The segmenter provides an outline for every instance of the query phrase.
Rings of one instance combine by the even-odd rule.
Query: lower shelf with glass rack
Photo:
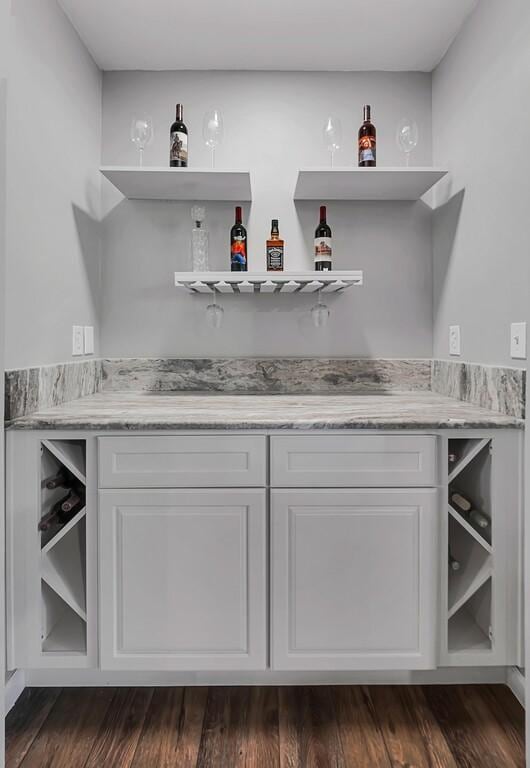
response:
[[[198,294],[213,294],[217,292],[224,294],[277,294],[314,293],[322,292],[327,294],[338,293],[355,286],[363,286],[363,272],[358,270],[351,271],[315,272],[216,272],[175,272],[175,287],[188,292]]]

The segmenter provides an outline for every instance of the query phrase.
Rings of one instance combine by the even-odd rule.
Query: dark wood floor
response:
[[[161,688],[27,689],[7,718],[6,768],[192,768],[426,768],[505,768],[524,765],[524,713],[506,686],[487,686],[243,688]]]

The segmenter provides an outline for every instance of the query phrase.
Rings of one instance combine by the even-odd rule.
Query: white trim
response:
[[[45,687],[140,686],[199,686],[254,685],[405,685],[450,684],[481,684],[506,683],[506,667],[464,667],[460,668],[442,668],[430,671],[306,672],[275,672],[270,670],[262,672],[183,672],[109,671],[78,669],[48,669],[26,670],[25,677],[27,686]]]
[[[25,674],[23,670],[15,670],[6,682],[5,687],[5,714],[7,715],[22,694],[26,686],[25,683]]]
[[[523,675],[519,668],[514,666],[515,667],[508,667],[506,671],[506,683],[507,685],[523,707],[525,707],[525,675]]]

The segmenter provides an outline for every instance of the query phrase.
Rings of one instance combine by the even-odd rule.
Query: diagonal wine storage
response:
[[[41,633],[42,653],[48,655],[86,654],[87,605],[86,594],[86,507],[84,503],[86,492],[86,443],[81,440],[43,440],[41,444],[41,508],[39,529],[41,541],[40,566],[41,590]],[[54,514],[70,489],[78,496],[80,509],[76,510],[71,519],[64,522]],[[51,478],[52,484],[60,477],[60,484],[54,488],[49,487]]]

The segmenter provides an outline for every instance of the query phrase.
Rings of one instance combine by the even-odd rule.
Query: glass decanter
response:
[[[209,271],[208,242],[208,234],[207,230],[203,228],[206,212],[205,207],[194,205],[191,210],[191,216],[194,223],[191,240],[191,263],[192,271],[201,272]]]

